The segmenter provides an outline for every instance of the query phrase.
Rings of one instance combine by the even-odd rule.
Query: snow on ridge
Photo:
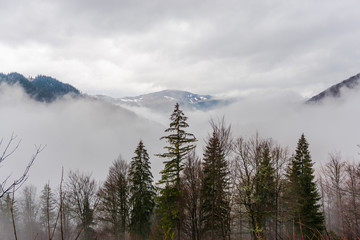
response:
[[[165,99],[173,101],[177,101],[178,100],[174,98],[169,96],[164,96]]]
[[[124,98],[120,99],[121,101],[126,102],[136,102],[137,103],[141,101],[142,100],[142,96],[141,98],[134,99]]]

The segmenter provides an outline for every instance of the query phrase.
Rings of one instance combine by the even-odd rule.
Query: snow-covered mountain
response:
[[[199,110],[205,111],[230,104],[234,100],[217,99],[210,95],[200,95],[185,91],[173,90],[166,90],[132,97],[118,98],[114,98],[102,95],[97,95],[97,97],[103,100],[113,103],[117,105],[129,106],[144,107],[159,111],[167,111],[171,110],[176,102],[184,109]]]
[[[341,91],[345,89],[355,89],[359,85],[360,73],[347,79],[337,84],[332,86],[324,91],[314,96],[305,102],[308,103],[317,103],[322,101],[327,98],[337,98],[341,97]]]

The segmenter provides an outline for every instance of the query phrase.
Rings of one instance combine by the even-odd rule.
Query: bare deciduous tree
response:
[[[112,163],[114,164],[110,167],[109,172],[107,179],[103,185],[101,191],[103,195],[102,200],[99,207],[100,215],[100,219],[105,225],[104,230],[110,235],[108,239],[124,239],[129,218],[129,181],[128,176],[129,166],[126,161],[120,157]]]
[[[76,171],[70,171],[68,177],[66,184],[66,194],[65,201],[67,201],[69,209],[72,215],[77,222],[79,231],[83,231],[83,239],[92,239],[94,236],[94,231],[92,227],[94,223],[94,207],[96,203],[98,198],[97,194],[98,190],[96,182],[92,178],[91,174],[87,174]]]
[[[11,175],[8,175],[0,184],[0,198],[2,198],[6,193],[10,193],[13,189],[15,191],[27,180],[29,171],[39,153],[43,150],[45,146],[39,145],[40,146],[35,146],[36,149],[34,154],[31,157],[29,162],[25,168],[25,169],[22,175],[16,179],[10,184],[8,184],[8,180],[10,179]],[[20,140],[16,142],[16,138],[18,138],[13,134],[12,134],[8,142],[3,146],[2,153],[0,156],[0,165],[15,152],[18,148],[20,144],[21,140]],[[3,139],[1,139],[0,142],[0,148],[4,144]]]
[[[289,158],[287,149],[274,144],[272,139],[261,139],[257,133],[254,137],[247,139],[239,138],[235,141],[233,150],[235,155],[232,164],[232,176],[237,205],[234,206],[237,211],[237,226],[240,238],[245,237],[241,234],[244,232],[251,232],[253,238],[262,237],[266,237],[275,238],[281,234],[277,230],[281,228],[278,223],[283,216],[283,211],[281,208],[281,201],[280,197],[283,186],[285,170],[286,164]],[[265,166],[264,158],[269,158],[269,163]],[[244,218],[248,219],[248,223],[243,223]],[[265,188],[267,192],[267,196],[263,196]],[[263,177],[268,175],[268,179]]]
[[[183,223],[183,229],[186,239],[196,240],[200,240],[200,227],[201,214],[200,210],[201,190],[202,172],[202,168],[200,159],[196,155],[194,150],[185,158],[185,166],[182,179],[183,193],[184,212]]]
[[[328,155],[330,160],[322,169],[323,175],[323,182],[322,182],[328,206],[326,213],[327,227],[343,237],[344,231],[343,196],[342,190],[345,179],[345,162],[342,161],[339,153],[332,153]]]

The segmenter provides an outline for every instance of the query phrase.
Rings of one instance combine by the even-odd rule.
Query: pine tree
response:
[[[1,198],[0,199],[0,239],[9,240],[14,238],[14,234],[12,230],[13,228],[13,224],[12,219],[11,212],[10,210],[12,204],[13,206],[13,211],[16,223],[18,219],[18,214],[17,203],[15,200],[14,203],[10,193],[8,193]]]
[[[39,232],[38,215],[39,206],[36,200],[36,187],[35,187],[31,185],[29,186],[25,186],[22,192],[21,207],[21,217],[22,227],[20,232],[20,236],[27,237],[34,237]]]
[[[137,239],[148,239],[150,231],[151,225],[150,218],[152,214],[155,203],[154,204],[155,189],[153,185],[153,176],[152,176],[149,158],[147,151],[144,146],[142,141],[140,141],[135,151],[136,156],[132,158],[130,165],[129,175],[130,191],[130,202],[132,206],[130,214],[130,226],[129,226],[131,234]]]
[[[264,142],[261,152],[260,162],[256,173],[254,178],[255,186],[255,192],[254,196],[256,213],[255,214],[255,222],[256,220],[258,234],[261,233],[265,238],[267,234],[266,229],[266,224],[270,217],[274,215],[275,211],[275,197],[276,193],[275,176],[275,170],[271,162],[270,150],[268,144],[268,142]]]
[[[202,236],[208,239],[226,239],[229,237],[230,229],[230,216],[229,189],[229,172],[223,149],[220,142],[219,137],[214,130],[212,137],[209,140],[205,150],[203,162],[203,176],[201,200],[202,224]]]
[[[289,192],[291,201],[290,206],[291,216],[298,224],[301,229],[303,236],[307,238],[313,238],[313,236],[321,233],[324,229],[324,217],[321,211],[319,202],[320,198],[320,194],[318,192],[315,181],[313,165],[308,147],[309,145],[303,133],[300,139],[299,139],[295,155],[290,166],[290,171],[288,175],[289,183]]]
[[[164,147],[167,151],[166,153],[156,155],[170,160],[164,161],[165,166],[163,171],[161,171],[161,180],[158,182],[164,186],[160,189],[160,195],[158,199],[159,206],[157,211],[161,220],[161,226],[163,233],[169,236],[175,236],[175,232],[179,240],[181,239],[181,201],[182,193],[180,181],[181,181],[180,175],[184,167],[183,160],[190,151],[196,147],[193,143],[197,140],[192,133],[187,133],[184,129],[188,127],[187,118],[179,107],[179,103],[176,103],[174,110],[170,118],[171,122],[169,128],[164,131],[169,135],[161,137],[161,140],[164,139],[168,142],[169,146]]]
[[[55,222],[56,215],[55,208],[56,202],[55,197],[49,185],[50,184],[46,184],[43,189],[41,193],[40,200],[40,224],[43,231],[48,236],[49,240],[51,237],[50,233],[52,229]]]

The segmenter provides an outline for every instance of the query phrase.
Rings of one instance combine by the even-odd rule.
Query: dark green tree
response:
[[[212,136],[208,141],[205,151],[203,161],[203,175],[201,200],[202,226],[202,236],[206,239],[228,239],[230,232],[230,217],[229,184],[229,175],[228,164],[225,158],[224,150],[221,146],[221,142],[217,133],[214,131]]]
[[[324,229],[324,217],[320,207],[320,195],[316,186],[314,174],[313,165],[308,147],[309,145],[303,133],[300,139],[299,139],[295,155],[291,163],[288,175],[289,185],[288,191],[290,203],[289,204],[291,216],[290,217],[297,223],[298,231],[301,232],[304,237],[310,239],[322,233]]]
[[[161,173],[161,179],[159,182],[162,186],[160,190],[160,195],[158,199],[158,206],[157,211],[161,220],[160,219],[161,230],[168,236],[173,236],[177,235],[177,239],[181,240],[181,219],[182,209],[181,204],[182,200],[181,177],[180,175],[184,168],[183,160],[191,150],[195,148],[194,142],[197,140],[194,135],[185,131],[185,129],[189,126],[187,122],[187,118],[179,107],[179,103],[176,103],[174,110],[170,118],[171,122],[169,128],[164,131],[169,134],[160,138],[165,139],[169,145],[164,147],[167,151],[165,153],[156,155],[170,160],[164,161],[165,166]]]
[[[130,223],[129,228],[133,239],[148,239],[149,234],[151,229],[151,223],[150,219],[152,215],[155,204],[154,200],[155,194],[155,189],[153,185],[153,178],[150,165],[149,156],[144,146],[142,141],[140,141],[135,151],[136,156],[132,158],[130,165],[129,175],[130,191],[130,197],[131,208],[130,215]]]
[[[260,150],[261,152],[260,158],[259,165],[256,172],[254,180],[255,184],[255,190],[254,199],[256,212],[255,213],[255,219],[258,233],[266,237],[267,235],[267,230],[268,226],[266,226],[269,222],[271,218],[275,215],[276,207],[276,187],[275,170],[272,164],[270,152],[269,141],[264,141],[264,142]]]

